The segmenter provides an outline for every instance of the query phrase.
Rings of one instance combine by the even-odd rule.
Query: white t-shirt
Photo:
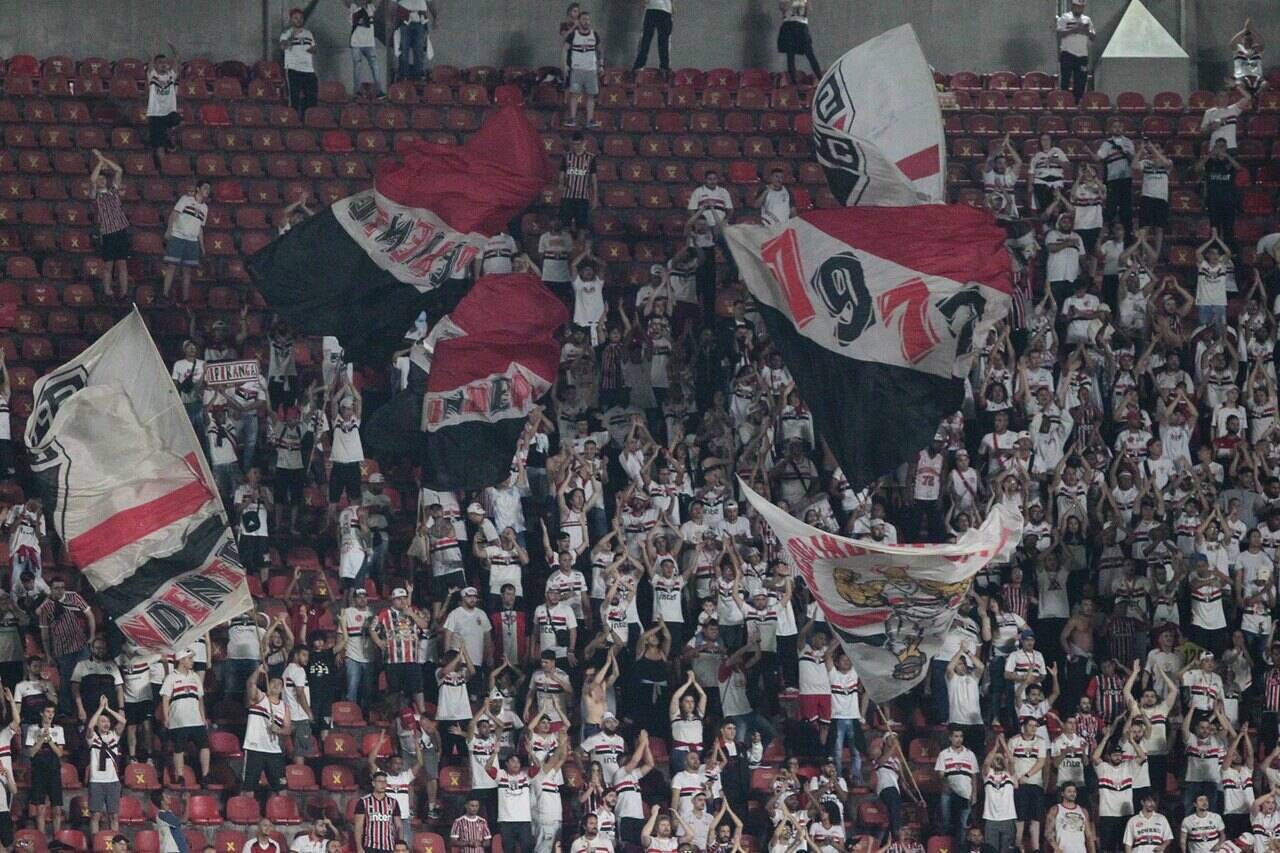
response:
[[[1126,825],[1123,842],[1126,846],[1132,848],[1133,853],[1153,853],[1173,838],[1171,827],[1166,817],[1158,812],[1153,812],[1150,818],[1140,812],[1132,817]]]
[[[1059,45],[1060,51],[1079,57],[1089,55],[1090,40],[1087,34],[1077,32],[1062,36]],[[1068,12],[1057,17],[1057,32],[1065,32],[1069,26],[1083,24],[1087,26],[1089,34],[1094,34],[1095,30],[1090,16]]]
[[[1083,239],[1075,232],[1063,233],[1054,229],[1049,231],[1045,238],[1046,247],[1051,243],[1066,242],[1070,243],[1067,247],[1055,252],[1047,252],[1047,277],[1049,281],[1074,281],[1080,275],[1080,259],[1084,252]]]
[[[281,34],[279,41],[284,51],[284,69],[307,73],[314,73],[314,57],[312,51],[317,43],[311,31],[305,28],[295,29],[291,27]]]
[[[377,12],[375,3],[369,2],[367,3],[358,3],[351,11],[351,27],[350,46],[357,48],[374,48],[376,44],[374,25]]]
[[[962,746],[958,750],[949,746],[940,752],[935,762],[935,771],[942,775],[951,792],[967,800],[973,800],[973,778],[979,767],[976,757],[972,751]]]
[[[791,195],[785,186],[777,190],[770,188],[766,191],[761,206],[761,216],[762,224],[769,226],[784,222],[791,217]]]
[[[509,774],[505,769],[495,768],[498,787],[498,810],[499,822],[529,823],[531,819],[530,798],[531,779],[523,770],[515,774]]]
[[[364,456],[360,433],[361,418],[352,417],[347,418],[340,415],[333,420],[332,427],[332,435],[331,460],[335,463],[358,463],[364,461]]]
[[[189,194],[183,194],[172,209],[177,213],[171,232],[174,237],[190,241],[197,241],[200,237],[208,215],[208,205],[199,201],[193,196]]]
[[[483,248],[481,270],[484,275],[497,274],[510,274],[513,270],[512,262],[518,250],[515,242],[511,235],[504,233],[500,233],[488,238]]]
[[[700,209],[704,211],[704,217],[708,224],[713,226],[718,222],[723,222],[727,216],[734,208],[732,198],[726,188],[722,186],[718,186],[713,189],[705,186],[698,186],[692,193],[688,203],[688,210],[693,211]]]
[[[162,74],[153,69],[148,74],[148,104],[146,113],[148,117],[155,117],[166,116],[177,112],[177,73],[173,69]]]
[[[1221,816],[1212,812],[1207,812],[1203,817],[1193,812],[1184,818],[1181,825],[1181,832],[1187,836],[1187,847],[1185,853],[1210,853],[1225,838],[1225,826]]]
[[[588,326],[597,323],[603,319],[605,312],[605,303],[603,294],[605,284],[604,280],[597,275],[593,280],[587,282],[579,276],[575,276],[572,283],[575,299],[573,321],[575,325]]]
[[[170,699],[167,727],[169,730],[190,727],[203,727],[205,723],[202,711],[204,692],[202,674],[194,671],[186,674],[174,668],[168,675],[161,686],[160,695]]]
[[[573,245],[572,238],[566,233],[546,232],[539,237],[538,252],[541,259],[542,280],[545,282],[568,283],[574,278],[570,266],[570,261]]]
[[[108,783],[120,781],[118,762],[120,758],[118,734],[112,729],[103,734],[94,730],[87,738],[90,749],[89,767],[90,771],[90,782]]]
[[[463,642],[472,661],[483,661],[484,638],[490,633],[491,625],[485,612],[478,607],[468,610],[460,605],[449,613],[444,623],[445,628],[459,636]]]
[[[1224,263],[1210,264],[1206,261],[1199,264],[1196,294],[1196,305],[1201,306],[1227,306],[1226,288],[1227,276],[1227,267]]]
[[[304,698],[310,705],[310,692],[306,670],[296,663],[290,663],[285,669],[283,674],[284,686],[284,696],[289,712],[291,720],[298,721],[310,720],[310,716],[303,708],[295,692],[300,689]]]
[[[1206,110],[1202,119],[1201,128],[1208,129],[1214,121],[1222,122],[1211,134],[1209,142],[1210,149],[1220,139],[1225,139],[1228,150],[1237,148],[1237,123],[1242,110],[1237,106],[1233,104],[1226,107],[1212,107]]]
[[[1142,173],[1142,181],[1141,196],[1168,201],[1169,169],[1153,160],[1147,157],[1137,163]]]

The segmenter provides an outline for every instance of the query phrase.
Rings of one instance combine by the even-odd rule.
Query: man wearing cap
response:
[[[430,629],[430,621],[409,604],[411,588],[397,587],[392,592],[392,605],[375,616],[370,636],[383,653],[389,689],[412,698],[419,713],[425,713],[422,670],[419,655],[418,631]]]
[[[175,667],[166,677],[159,691],[162,715],[168,731],[175,779],[183,779],[185,764],[185,749],[188,743],[194,744],[199,752],[200,774],[197,781],[207,778],[210,765],[210,752],[207,719],[205,715],[203,677],[193,670],[195,651],[187,647],[177,654]]]
[[[477,606],[479,601],[479,592],[475,586],[467,586],[461,592],[461,604],[448,613],[443,625],[443,649],[449,649],[465,646],[470,659],[477,668],[484,666],[485,662],[493,659],[491,626],[487,614]]]
[[[581,742],[581,750],[590,762],[599,762],[606,785],[613,785],[624,756],[627,752],[625,739],[618,733],[619,721],[613,713],[607,710],[602,714],[600,730],[592,734]]]
[[[1225,689],[1223,679],[1216,671],[1216,660],[1213,651],[1201,652],[1198,662],[1192,667],[1188,667],[1181,676],[1181,686],[1187,692],[1190,715],[1200,719],[1208,719],[1212,718],[1218,705],[1225,697]]]
[[[565,668],[576,665],[576,647],[578,623],[571,607],[561,601],[559,591],[554,587],[548,586],[545,592],[545,603],[536,608],[533,618],[533,630],[536,641],[535,645],[545,656],[547,652],[552,653],[558,667]]]
[[[1096,35],[1092,19],[1085,14],[1086,0],[1071,0],[1071,10],[1057,17],[1056,30],[1059,52],[1060,72],[1059,79],[1062,91],[1072,91],[1077,103],[1082,99],[1087,85],[1090,45]]]

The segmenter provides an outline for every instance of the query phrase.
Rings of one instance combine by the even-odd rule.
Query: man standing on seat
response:
[[[647,64],[650,47],[654,34],[658,36],[658,54],[660,71],[670,72],[670,57],[669,52],[670,38],[673,28],[673,0],[642,0],[645,4],[645,13],[643,21],[643,32],[633,70],[639,70]]]
[[[314,66],[314,55],[316,51],[316,41],[311,31],[305,28],[305,15],[301,8],[293,8],[290,13],[290,27],[281,34],[279,42],[284,55],[288,101],[291,108],[297,110],[300,118],[305,118],[305,111],[318,102],[318,80]]]
[[[576,127],[579,103],[585,100],[585,119],[587,128],[597,128],[600,124],[594,120],[596,97],[599,91],[599,78],[603,65],[600,51],[601,35],[591,27],[590,13],[583,11],[578,18],[576,27],[570,30],[564,39],[565,47],[564,66],[568,83],[569,115],[564,124],[568,127]]]
[[[1071,0],[1071,9],[1057,18],[1056,29],[1059,51],[1060,72],[1059,79],[1061,90],[1072,91],[1077,102],[1081,100],[1085,92],[1088,75],[1090,45],[1096,34],[1091,18],[1084,13],[1087,0]]]

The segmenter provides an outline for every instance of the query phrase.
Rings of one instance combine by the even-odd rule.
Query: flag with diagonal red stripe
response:
[[[1002,231],[988,213],[968,206],[920,205],[908,207],[854,207],[810,212],[775,226],[729,226],[723,232],[748,289],[760,306],[773,343],[778,347],[817,426],[855,490],[895,467],[928,443],[941,419],[959,409],[971,354],[991,325],[1006,315],[1011,297],[1010,268]]]
[[[252,606],[246,580],[216,487],[177,391],[136,310],[78,356],[35,382],[33,411],[25,431],[33,477],[70,558],[95,589],[100,605],[126,637],[146,649],[178,648]]]

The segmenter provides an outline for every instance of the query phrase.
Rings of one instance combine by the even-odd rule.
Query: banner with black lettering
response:
[[[246,580],[211,472],[173,383],[140,315],[135,310],[76,358],[39,379],[34,386],[34,407],[24,436],[31,455],[33,477],[70,559],[89,580],[106,612],[129,640],[149,649],[180,648],[218,624],[253,607]]]
[[[284,234],[249,259],[248,268],[267,302],[299,334],[337,336],[350,361],[381,361],[395,349],[423,310],[439,314],[452,309],[487,238],[501,231],[537,197],[552,175],[540,135],[521,107],[508,107],[493,111],[479,130],[459,146],[407,141],[377,165],[372,188],[343,199]]]
[[[372,415],[365,431],[369,450],[380,453],[410,453],[422,467],[422,485],[433,489],[466,490],[495,485],[508,477],[518,442],[530,411],[554,384],[559,364],[559,345],[554,335],[570,318],[562,302],[532,273],[483,276],[450,314],[440,320],[421,344],[416,344],[406,358],[404,387],[390,402]]]

